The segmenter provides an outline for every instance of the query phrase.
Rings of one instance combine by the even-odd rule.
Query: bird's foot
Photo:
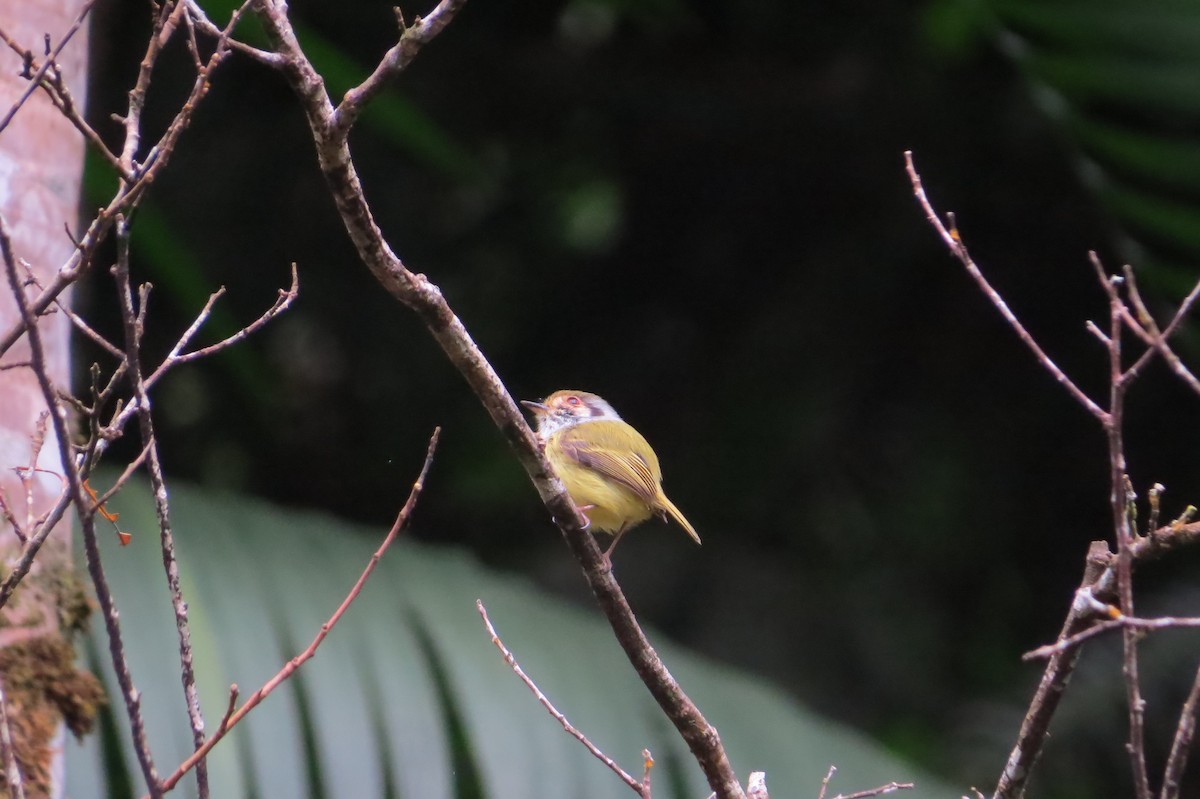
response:
[[[587,514],[587,511],[595,508],[596,504],[589,504],[576,507],[577,512],[584,517],[585,522],[580,529],[587,531],[591,526],[592,522],[590,518]]]
[[[614,535],[612,542],[609,545],[602,553],[602,559],[611,572],[612,566],[611,556],[617,545],[628,528],[628,525],[621,527]]]

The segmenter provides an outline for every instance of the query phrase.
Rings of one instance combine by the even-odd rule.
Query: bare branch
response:
[[[919,175],[915,168],[911,151],[905,151],[905,157],[907,170],[915,195],[929,222],[942,239],[954,257],[958,259],[981,290],[1043,366],[1089,413],[1102,423],[1107,423],[1108,413],[1082,391],[1054,362],[1017,318],[997,291],[991,286],[969,254],[956,227],[948,228],[941,220],[926,195]]]
[[[76,328],[110,355],[120,361],[124,359],[125,353],[92,328],[85,320],[64,304],[56,297],[53,301],[56,307],[63,312]]]
[[[1025,784],[1041,752],[1047,736],[1050,722],[1058,707],[1068,682],[1078,661],[1079,650],[1074,647],[1053,654],[1047,664],[993,795],[993,799],[1015,799],[1023,794]],[[1095,592],[1106,573],[1111,554],[1106,544],[1098,541],[1093,543],[1087,557],[1083,578],[1076,595]],[[1058,637],[1060,641],[1071,637],[1087,627],[1093,612],[1088,604],[1074,601]]]
[[[65,490],[34,531],[27,531],[27,538],[20,557],[0,585],[0,608],[5,606],[16,588],[30,570],[38,552],[62,517],[72,501],[72,495],[69,490]]]
[[[230,336],[217,343],[186,353],[181,353],[208,317],[216,300],[225,292],[223,287],[211,295],[204,308],[157,369],[147,380],[148,384],[153,384],[168,368],[216,353],[243,340],[264,326],[279,314],[287,310],[298,296],[299,289],[297,265],[293,263],[291,269],[291,283],[288,289],[280,289],[275,303],[257,319]]]
[[[766,787],[765,772],[752,772],[747,782],[746,793],[747,799],[769,799],[769,795]]]
[[[1029,652],[1022,656],[1022,660],[1043,659],[1081,645],[1087,641],[1113,630],[1128,628],[1148,632],[1168,629],[1191,628],[1200,627],[1200,617],[1159,617],[1150,619],[1118,615],[1117,617],[1101,621],[1081,632],[1051,644],[1040,647]]]
[[[57,393],[48,375],[45,354],[35,312],[26,298],[18,276],[5,219],[0,214],[0,251],[9,283],[23,320],[30,347],[32,365],[51,416],[60,452],[60,460],[70,486],[69,497],[76,507],[80,520],[88,568],[105,623],[111,657],[131,725],[135,753],[152,798],[160,799],[162,792],[147,741],[144,722],[140,710],[140,695],[134,686],[125,656],[118,614],[102,567],[94,526],[94,514],[90,508],[79,472],[75,469],[71,453],[70,434],[64,409],[57,399]]]
[[[651,772],[655,762],[649,749],[642,749],[643,765],[643,777],[641,781],[639,793],[646,799],[650,799],[652,795],[651,790]]]
[[[599,760],[612,771],[636,793],[646,799],[650,799],[648,788],[649,765],[645,765],[646,779],[641,782],[625,771],[610,757],[589,740],[585,734],[571,724],[564,714],[558,710],[520,666],[513,655],[500,638],[493,625],[481,600],[477,598],[476,606],[493,644],[499,650],[514,673],[534,695],[538,701],[566,732],[580,742],[595,758]],[[653,760],[646,756],[645,763],[652,764]]]
[[[125,336],[125,361],[137,404],[139,425],[159,524],[161,553],[177,629],[182,685],[195,748],[199,749],[205,743],[204,724],[195,679],[187,604],[183,597],[178,563],[175,553],[167,490],[158,451],[151,407],[141,363],[140,349],[146,303],[144,290],[139,308],[135,311],[129,268],[129,251],[130,233],[127,221],[118,220],[117,231],[118,259],[114,269]],[[202,758],[196,765],[197,788],[200,799],[207,799],[209,792],[206,763]]]
[[[140,63],[137,77],[133,87],[128,93],[127,109],[122,121],[125,129],[124,143],[119,159],[123,172],[134,173],[137,168],[135,157],[139,149],[141,138],[141,116],[154,67],[160,54],[166,43],[166,38],[163,34],[179,0],[167,0],[157,7],[146,51]]]
[[[214,303],[224,292],[223,288],[212,294],[205,305],[153,373],[145,377],[145,387],[148,392],[173,367],[215,353],[249,336],[289,307],[298,295],[298,274],[293,263],[291,286],[287,289],[280,289],[276,302],[256,320],[222,341],[189,353],[180,353],[186,346],[210,316]],[[102,432],[101,440],[94,442],[96,458],[107,449],[107,439],[118,437],[122,429],[135,414],[140,412],[142,401],[136,394],[129,403],[115,412],[112,419]],[[98,394],[97,405],[110,395],[118,379],[122,376],[129,363],[122,353],[122,362],[114,374],[108,388]],[[140,307],[144,313],[145,304],[144,299]],[[146,289],[143,285],[143,295]]]
[[[291,660],[259,689],[236,711],[227,712],[221,723],[210,738],[169,776],[162,784],[164,790],[170,790],[235,726],[276,688],[290,677],[306,662],[314,656],[321,643],[342,617],[359,594],[385,552],[408,522],[423,488],[429,471],[440,434],[440,428],[436,428],[431,437],[422,468],[410,491],[409,496],[384,540],[371,558],[358,579],[340,605],[323,625],[307,648]],[[236,701],[237,689],[235,684],[231,689],[230,706]]]
[[[255,60],[267,66],[276,67],[281,66],[282,58],[277,54],[258,49],[230,37],[228,41],[230,48]],[[211,21],[202,7],[194,0],[185,0],[191,20],[204,33],[211,36],[218,37],[222,35],[223,30]],[[239,8],[234,12],[234,16],[239,17],[244,13],[254,0],[245,0]],[[233,25],[225,29],[232,33]]]
[[[833,777],[837,771],[836,765],[831,764],[828,769],[826,774],[822,781],[817,799],[824,799],[829,785]]]
[[[72,284],[90,267],[95,250],[110,232],[118,217],[137,205],[145,192],[168,162],[182,134],[189,128],[197,108],[210,89],[213,72],[225,59],[230,52],[228,35],[239,20],[242,8],[235,12],[227,28],[221,31],[212,54],[194,80],[191,90],[163,135],[139,164],[133,159],[140,145],[140,114],[149,77],[159,52],[158,36],[176,4],[176,0],[165,4],[160,8],[149,47],[140,67],[138,82],[130,93],[130,109],[123,121],[126,131],[126,139],[120,159],[122,174],[135,178],[122,180],[113,198],[95,216],[80,240],[74,253],[59,269],[40,294],[28,302],[34,317],[39,316]],[[0,336],[0,356],[7,352],[25,331],[25,321],[18,321]]]
[[[644,635],[608,566],[557,476],[539,448],[536,439],[502,381],[446,301],[439,288],[422,275],[410,271],[392,251],[375,223],[351,158],[344,127],[337,122],[335,110],[321,78],[299,45],[282,2],[256,0],[254,7],[264,25],[274,50],[283,58],[279,70],[295,91],[309,122],[322,173],[351,240],[364,264],[392,295],[415,312],[467,382],[513,448],[578,561],[599,604],[634,669],[691,750],[714,791],[723,799],[743,799],[744,794],[716,732],[675,680]]]
[[[396,45],[389,49],[374,71],[363,83],[347,92],[343,100],[334,111],[332,120],[338,135],[345,136],[369,102],[383,90],[388,82],[398,76],[415,58],[421,49],[444,29],[465,4],[467,0],[441,0],[432,12],[423,18],[418,17],[412,25],[405,27],[402,19],[398,19],[401,29],[401,36]]]
[[[1134,610],[1133,569],[1136,560],[1161,545],[1174,546],[1173,536],[1184,526],[1176,523],[1141,540],[1137,533],[1136,497],[1126,471],[1123,417],[1127,391],[1153,356],[1162,354],[1177,375],[1200,393],[1200,385],[1175,356],[1141,298],[1131,269],[1126,267],[1123,275],[1108,275],[1095,252],[1088,257],[1108,301],[1109,323],[1107,332],[1089,321],[1086,328],[1106,346],[1109,386],[1106,410],[1085,395],[1048,357],[982,275],[968,253],[950,214],[948,224],[943,223],[928,201],[909,152],[905,153],[906,165],[916,198],[945,244],[1034,355],[1090,414],[1101,422],[1107,443],[1111,510],[1116,551],[1115,555],[1101,542],[1094,542],[1083,581],[1057,641],[1025,656],[1050,658],[994,795],[996,799],[1022,796],[1028,775],[1041,750],[1051,718],[1075,664],[1080,644],[1110,629],[1121,628],[1123,647],[1122,668],[1129,722],[1128,750],[1138,799],[1151,799],[1145,749],[1144,702],[1140,685],[1138,655],[1139,641],[1149,630],[1169,627],[1200,626],[1200,619],[1136,619]],[[1123,367],[1123,334],[1126,329],[1148,346],[1128,368]],[[1200,294],[1199,284],[1180,306],[1167,328],[1172,332]],[[1157,524],[1159,485],[1150,490],[1151,529]],[[1091,624],[1097,613],[1108,620]]]
[[[20,109],[41,83],[47,73],[55,63],[58,56],[82,26],[96,0],[86,0],[72,24],[60,39],[44,62],[35,73],[29,76],[29,84],[26,89],[0,121],[0,133],[5,129]],[[0,30],[0,36],[9,47],[32,62],[32,54],[17,43],[6,33]]]
[[[1089,319],[1085,323],[1085,329],[1099,340],[1107,349],[1111,344],[1111,340],[1108,335],[1101,331],[1097,325]]]
[[[20,770],[7,711],[7,698],[4,686],[0,682],[0,752],[3,758],[5,778],[9,791],[10,799],[24,799],[25,795],[22,775]]]
[[[1160,331],[1157,324],[1145,305],[1138,290],[1134,270],[1126,264],[1123,271],[1130,301],[1134,308],[1136,317],[1127,313],[1127,326],[1145,343],[1152,348],[1131,369],[1135,369],[1154,352],[1161,355],[1169,367],[1192,391],[1200,395],[1200,381],[1181,361],[1168,344],[1167,340],[1177,327],[1179,322],[1184,318],[1200,293],[1200,282],[1196,285],[1180,305],[1166,330]]]
[[[1128,311],[1117,289],[1124,279],[1106,274],[1098,257],[1094,252],[1089,255],[1098,281],[1108,297],[1110,322],[1108,353],[1109,357],[1109,392],[1108,417],[1103,421],[1109,459],[1110,504],[1116,543],[1117,602],[1121,616],[1134,617],[1134,602],[1132,581],[1133,561],[1132,545],[1136,534],[1136,496],[1126,472],[1123,432],[1123,416],[1127,389],[1137,376],[1140,360],[1130,370],[1122,370],[1122,332]],[[1127,626],[1123,630],[1123,656],[1122,671],[1125,685],[1129,723],[1128,749],[1137,799],[1150,799],[1149,781],[1145,755],[1144,704],[1140,689],[1138,646],[1141,634],[1137,629]]]
[[[832,799],[868,799],[872,797],[889,794],[899,790],[909,790],[915,787],[915,783],[904,783],[894,781],[871,789],[855,792],[848,794],[839,794]]]
[[[1050,657],[992,799],[1013,799],[1020,796],[1043,747],[1051,720],[1058,707],[1079,656],[1079,643],[1060,645],[1084,633],[1091,637],[1112,628],[1094,624],[1097,615],[1110,620],[1121,612],[1111,604],[1117,600],[1117,558],[1104,541],[1094,541],[1088,553],[1084,575],[1062,629],[1055,643],[1029,653],[1028,658],[1042,651]],[[1182,547],[1200,545],[1200,524],[1186,521],[1191,515],[1185,511],[1184,516],[1132,542],[1129,553],[1135,562],[1151,561]],[[1092,634],[1087,632],[1096,626],[1102,627]]]
[[[831,799],[868,799],[872,797],[889,794],[899,790],[907,790],[915,787],[914,783],[892,781],[886,784],[873,788],[848,794],[838,794]],[[838,770],[836,766],[831,764],[821,784],[818,799],[825,799],[830,782]],[[747,798],[753,799],[753,786],[755,776],[763,777],[762,772],[756,772],[751,775],[751,781],[748,785]],[[765,784],[764,782],[762,796],[765,797]]]
[[[1191,689],[1182,707],[1175,735],[1164,771],[1160,799],[1178,799],[1180,792],[1180,784],[1187,762],[1196,727],[1197,712],[1200,707],[1200,669],[1198,669]]]
[[[120,492],[136,470],[143,464],[148,456],[151,442],[147,442],[137,457],[126,465],[122,473],[107,491],[95,499],[93,507],[97,510],[111,500],[114,496]]]

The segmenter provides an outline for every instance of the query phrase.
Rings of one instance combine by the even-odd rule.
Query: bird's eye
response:
[[[582,403],[579,397],[575,396],[569,396],[566,400],[567,404],[573,407],[579,407]]]

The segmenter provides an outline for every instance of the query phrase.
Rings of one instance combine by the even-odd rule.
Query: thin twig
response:
[[[166,43],[163,32],[179,0],[166,0],[157,7],[148,41],[147,48],[139,65],[139,71],[133,87],[128,92],[127,109],[122,120],[125,131],[124,143],[119,158],[123,171],[133,174],[138,167],[135,157],[139,149],[141,133],[141,116],[155,64]]]
[[[1181,303],[1166,330],[1160,331],[1156,322],[1143,301],[1138,290],[1134,270],[1126,264],[1123,269],[1128,295],[1136,316],[1126,310],[1127,326],[1152,349],[1141,357],[1131,370],[1138,368],[1153,353],[1160,354],[1174,373],[1196,393],[1200,394],[1200,381],[1182,362],[1168,344],[1167,340],[1187,313],[1200,294],[1200,283],[1197,283]]]
[[[232,49],[253,59],[267,66],[279,67],[283,59],[277,54],[258,49],[236,39],[230,38],[229,45]],[[220,36],[223,30],[209,19],[204,9],[194,0],[185,0],[191,20],[196,24],[203,33],[212,36]],[[255,0],[245,0],[235,12],[235,16],[240,16]]]
[[[215,292],[155,370],[145,378],[145,388],[149,392],[172,367],[215,353],[255,332],[280,313],[288,308],[298,295],[298,275],[293,264],[292,283],[288,289],[280,289],[275,303],[258,318],[242,329],[218,343],[187,353],[182,351],[209,317],[214,303],[223,293],[223,289]],[[95,452],[89,453],[89,462],[93,462],[107,450],[109,440],[119,437],[123,428],[134,415],[140,412],[141,400],[135,395],[129,403],[116,411],[99,439],[90,443]],[[97,398],[97,406],[107,399],[115,388],[116,378],[122,376],[128,365],[122,356],[122,362],[114,373],[109,385]]]
[[[1147,529],[1148,534],[1157,528],[1160,512],[1160,507],[1161,495],[1167,489],[1160,483],[1154,483],[1148,491],[1148,502],[1150,506],[1150,515],[1148,520]]]
[[[597,546],[544,454],[517,406],[498,375],[433,282],[405,267],[383,238],[364,195],[351,155],[344,126],[337,124],[335,111],[322,79],[304,53],[287,17],[285,4],[267,0],[256,0],[254,7],[275,50],[282,57],[280,71],[298,97],[310,126],[321,170],[343,222],[362,262],[393,296],[414,311],[468,383],[515,452],[579,563],[599,604],[634,669],[693,753],[710,786],[723,799],[743,799],[744,795],[717,732],[681,688],[648,641]],[[458,8],[457,0],[441,0],[434,14]]]
[[[1160,795],[1160,799],[1178,799],[1180,792],[1180,786],[1195,732],[1197,713],[1200,708],[1200,668],[1198,668],[1190,691],[1183,705],[1164,772]]]
[[[138,164],[133,159],[140,145],[139,125],[142,106],[151,71],[160,49],[156,42],[166,20],[160,13],[146,54],[143,58],[137,83],[130,93],[130,108],[123,120],[127,136],[120,157],[122,174],[137,176],[135,180],[122,180],[113,198],[97,213],[80,239],[74,253],[58,270],[42,291],[28,303],[34,316],[40,315],[71,285],[91,267],[95,251],[111,230],[117,218],[136,206],[169,160],[181,136],[189,128],[197,109],[211,87],[212,74],[230,53],[229,36],[241,15],[244,6],[233,13],[229,24],[219,35],[213,52],[194,80],[190,91],[163,135]],[[6,353],[25,331],[25,321],[20,319],[0,335],[0,358]],[[165,3],[160,10],[168,15],[174,3]]]
[[[746,785],[746,795],[747,799],[769,799],[765,776],[765,772],[758,771],[751,773]]]
[[[1107,409],[1102,409],[1079,389],[1049,358],[982,275],[971,258],[950,216],[949,225],[943,224],[925,194],[910,151],[905,153],[906,167],[915,194],[928,219],[953,254],[1026,345],[1065,388],[1103,426],[1108,452],[1110,504],[1117,553],[1113,556],[1103,544],[1093,544],[1085,576],[1057,642],[1028,655],[1050,659],[995,792],[996,799],[1022,796],[1027,778],[1041,750],[1051,719],[1077,659],[1079,644],[1109,629],[1122,628],[1123,654],[1122,665],[1129,721],[1128,749],[1137,799],[1151,799],[1145,751],[1144,708],[1138,669],[1138,644],[1147,630],[1170,626],[1194,626],[1191,619],[1135,620],[1132,574],[1137,551],[1171,541],[1152,533],[1147,544],[1137,534],[1135,497],[1127,473],[1122,425],[1127,391],[1153,356],[1161,354],[1186,382],[1191,373],[1181,366],[1165,342],[1170,332],[1160,332],[1138,293],[1132,270],[1126,268],[1124,277],[1108,275],[1094,251],[1089,259],[1108,301],[1109,321],[1107,333],[1089,321],[1087,329],[1105,345],[1108,357],[1109,385]],[[1123,367],[1123,332],[1126,328],[1149,346],[1128,368]],[[1175,313],[1167,330],[1172,332],[1200,294],[1200,283]],[[1101,591],[1113,596],[1117,607],[1108,609],[1097,599]],[[1099,611],[1112,618],[1091,626],[1087,623]],[[1152,525],[1157,519],[1157,492],[1151,499]]]
[[[409,496],[384,540],[376,551],[347,595],[328,620],[323,624],[311,643],[249,697],[237,711],[227,712],[221,723],[203,745],[180,765],[162,784],[164,790],[170,790],[234,727],[275,689],[294,674],[301,666],[315,655],[318,648],[358,596],[383,555],[409,520],[426,481],[440,434],[440,426],[432,434],[421,470],[410,491]],[[231,689],[230,705],[236,701],[237,688],[235,684]]]
[[[230,721],[236,710],[236,705],[239,694],[239,686],[235,683],[230,686],[227,706],[219,725],[220,729],[227,729],[231,726]]]
[[[70,435],[65,410],[57,400],[57,394],[47,372],[45,355],[36,316],[21,287],[5,219],[0,214],[0,251],[11,289],[24,322],[34,371],[49,409],[60,453],[60,460],[70,486],[70,496],[79,516],[88,568],[105,623],[111,657],[132,730],[134,749],[152,799],[160,799],[162,792],[148,743],[140,706],[140,694],[134,686],[125,655],[118,613],[103,570],[94,527],[94,512],[90,509],[79,472],[75,469],[71,454]]]
[[[21,522],[16,517],[8,503],[5,491],[0,487],[0,516],[9,524],[17,538],[24,544],[29,539],[25,531],[22,527]]]
[[[1027,661],[1047,658],[1077,647],[1090,640],[1113,630],[1129,628],[1145,632],[1172,629],[1200,628],[1200,617],[1171,617],[1143,618],[1120,616],[1101,621],[1081,632],[1047,645],[1039,647],[1024,654],[1022,660]]]
[[[77,314],[62,305],[59,298],[54,298],[54,304],[66,313],[67,317],[77,329],[113,357],[120,359],[124,357],[124,353],[92,328]]]
[[[177,24],[177,20],[182,20],[186,26],[187,34],[187,46],[193,61],[194,68],[198,70],[203,69],[203,61],[200,55],[196,34],[194,22],[186,6],[186,2],[181,2],[176,8],[172,18],[172,24]]]
[[[893,781],[886,784],[874,788],[847,794],[839,794],[832,799],[866,799],[877,796],[884,795],[900,790],[909,790],[914,788],[915,784],[910,782],[904,783]]]
[[[400,39],[382,58],[371,75],[361,84],[347,91],[342,101],[334,111],[333,120],[339,135],[346,135],[368,103],[384,89],[389,81],[393,79],[413,61],[421,49],[445,28],[465,4],[467,0],[443,0],[427,16],[417,18],[412,25],[404,26],[402,19]]]
[[[836,765],[831,764],[828,769],[826,774],[822,781],[817,799],[824,799],[830,782],[837,771]]]
[[[37,464],[45,441],[49,411],[43,410],[38,414],[30,440],[30,458],[27,467],[14,467],[14,471],[24,490],[25,517],[24,524],[19,523],[10,513],[14,533],[23,544],[28,540],[27,531],[33,531],[39,523],[35,516],[35,474],[56,474],[49,470],[39,468]]]
[[[641,782],[641,787],[639,793],[646,799],[651,799],[652,794],[651,789],[651,774],[655,761],[649,749],[642,749],[643,765],[643,776]]]
[[[1053,654],[1047,664],[994,792],[993,799],[1015,799],[1022,795],[1029,776],[1041,753],[1048,734],[1050,722],[1058,708],[1069,680],[1078,662],[1079,648],[1070,648]],[[1076,593],[1077,597],[1095,592],[1107,573],[1111,577],[1109,549],[1104,542],[1094,542],[1088,553],[1083,577]],[[1072,604],[1058,637],[1060,641],[1072,637],[1087,626],[1094,613],[1089,603],[1077,601]]]
[[[929,222],[942,239],[954,257],[958,259],[981,290],[1043,366],[1090,414],[1103,423],[1108,419],[1108,413],[1082,391],[1057,365],[1042,348],[1010,309],[1000,294],[991,286],[969,254],[956,228],[948,229],[932,206],[924,190],[920,176],[915,168],[911,151],[904,151],[906,166],[914,193]]]
[[[66,481],[60,473],[51,469],[24,467],[13,467],[14,472],[18,474],[21,482],[27,482],[26,507],[26,519],[25,530],[35,529],[44,522],[49,512],[45,511],[39,516],[35,516],[32,505],[33,500],[32,475],[37,474],[51,476],[58,480],[60,484],[60,495],[68,490]],[[22,532],[17,535],[22,538],[23,543],[26,539]],[[44,411],[40,416],[49,416]]]
[[[1101,287],[1105,290],[1109,301],[1109,392],[1108,417],[1103,420],[1109,459],[1110,504],[1117,550],[1117,594],[1120,613],[1127,618],[1135,614],[1132,579],[1133,563],[1132,544],[1137,531],[1132,518],[1136,512],[1135,497],[1127,473],[1123,433],[1123,416],[1127,389],[1138,373],[1134,370],[1124,370],[1122,366],[1122,335],[1125,306],[1117,288],[1121,279],[1106,273],[1098,257],[1093,252],[1090,259]],[[1122,670],[1126,692],[1129,727],[1128,749],[1137,799],[1151,799],[1145,752],[1144,703],[1140,688],[1138,648],[1142,633],[1134,627],[1126,626],[1123,630],[1123,657]]]
[[[514,673],[534,695],[538,701],[566,732],[580,742],[595,758],[599,760],[612,771],[635,792],[645,799],[649,799],[649,794],[643,781],[639,781],[624,770],[611,758],[590,741],[584,733],[572,725],[563,713],[559,711],[520,666],[513,655],[500,638],[493,625],[481,600],[477,598],[476,606],[493,644],[501,653],[504,659]],[[649,766],[645,769],[648,777]]]
[[[7,711],[7,698],[5,688],[0,681],[0,751],[3,757],[6,781],[9,791],[10,799],[24,799],[25,795],[22,775],[19,766]]]
[[[1092,320],[1085,320],[1085,329],[1095,337],[1107,348],[1111,344],[1111,340],[1108,335],[1103,332]]]
[[[29,572],[40,549],[61,519],[73,500],[71,492],[67,490],[62,493],[59,498],[34,531],[29,535],[23,547],[21,555],[0,584],[0,608],[4,607],[21,581]]]
[[[186,353],[182,352],[209,316],[215,303],[226,290],[222,287],[210,296],[203,309],[173,347],[168,355],[147,381],[150,386],[169,368],[216,353],[243,340],[264,326],[279,314],[287,310],[298,296],[299,288],[297,264],[293,263],[291,269],[291,283],[288,289],[279,289],[277,298],[273,305],[255,320],[221,341]]]
[[[888,794],[900,790],[914,789],[915,784],[910,782],[903,782],[893,781],[874,788],[847,794],[838,794],[831,799],[861,799]],[[817,799],[825,799],[830,782],[838,770],[836,765],[831,764],[822,782]]]
[[[72,24],[60,39],[45,61],[29,79],[29,84],[26,89],[0,121],[0,133],[4,130],[24,104],[41,83],[43,78],[55,62],[58,56],[82,26],[96,0],[86,0]],[[24,55],[29,52],[15,43],[6,33],[0,32],[0,34],[6,43],[19,54]]]
[[[41,315],[90,265],[92,252],[106,236],[112,225],[119,210],[127,207],[131,202],[131,194],[123,184],[111,202],[95,216],[80,240],[80,244],[65,264],[58,269],[53,278],[37,297],[31,299],[28,304],[34,315]],[[0,336],[0,356],[7,352],[25,332],[25,323],[23,319],[19,319]]]
[[[148,456],[151,442],[147,442],[135,459],[129,462],[123,470],[121,475],[116,479],[107,491],[97,497],[93,504],[95,509],[99,509],[113,498],[116,494],[120,492],[136,470],[143,464]]]
[[[175,553],[167,489],[159,456],[151,407],[141,363],[141,345],[145,302],[135,311],[129,268],[129,251],[130,233],[128,223],[121,219],[117,226],[117,261],[114,270],[125,337],[124,358],[138,408],[138,418],[159,527],[161,553],[175,620],[181,669],[180,675],[195,748],[199,749],[205,742],[205,726],[196,685],[187,606],[183,596],[178,562]],[[208,799],[209,789],[206,763],[202,758],[196,765],[197,792],[200,799]]]
[[[35,69],[41,77],[35,80],[31,77],[31,84],[24,97],[15,105],[10,113],[14,113],[31,95],[33,89],[42,88],[46,96],[58,112],[87,139],[92,146],[117,172],[122,178],[130,181],[134,178],[124,171],[117,156],[108,147],[101,137],[82,115],[69,89],[63,80],[55,57],[51,55],[43,65],[27,50],[23,50],[1,30],[0,35],[9,45],[13,49],[23,54],[30,69]]]

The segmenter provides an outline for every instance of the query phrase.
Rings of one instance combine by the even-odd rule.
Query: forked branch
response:
[[[321,171],[350,238],[364,264],[388,292],[414,311],[465,379],[515,451],[580,564],[596,598],[633,667],[695,756],[713,790],[722,799],[743,799],[744,794],[717,734],[665,667],[638,624],[622,592],[557,476],[543,455],[530,428],[500,378],[436,286],[423,275],[410,271],[384,240],[363,192],[348,146],[350,108],[373,95],[378,81],[372,75],[357,94],[352,92],[339,110],[327,94],[324,82],[301,48],[287,15],[286,5],[276,0],[255,0],[254,7],[279,58],[278,68],[299,99],[311,131]],[[405,48],[404,36],[421,47],[449,22],[462,0],[442,0],[426,19],[438,22],[418,22],[406,28],[393,61],[382,65],[374,74],[391,77],[407,66],[417,49]]]
[[[193,768],[204,759],[216,744],[222,739],[274,690],[288,679],[306,662],[314,656],[322,643],[357,598],[382,557],[409,521],[426,482],[440,435],[440,428],[436,428],[431,436],[423,464],[406,500],[389,531],[346,596],[305,649],[289,661],[246,700],[242,707],[232,710],[238,694],[237,685],[231,685],[229,707],[220,724],[210,738],[161,783],[163,791],[170,791]]]
[[[1138,619],[1134,612],[1133,567],[1139,557],[1160,554],[1162,541],[1183,537],[1187,524],[1174,524],[1143,538],[1136,531],[1136,496],[1126,471],[1123,422],[1126,394],[1151,359],[1160,355],[1180,378],[1200,394],[1200,384],[1166,343],[1200,294],[1200,282],[1183,300],[1164,329],[1160,329],[1139,295],[1132,269],[1126,267],[1123,275],[1109,275],[1094,252],[1089,259],[1107,300],[1108,320],[1107,331],[1088,321],[1087,329],[1104,344],[1109,368],[1107,409],[1089,397],[1057,366],[986,279],[970,255],[950,214],[944,223],[930,203],[914,165],[911,152],[905,152],[906,167],[916,199],[943,242],[1036,358],[1086,411],[1101,423],[1108,450],[1110,505],[1116,554],[1103,542],[1095,542],[1089,553],[1084,577],[1057,641],[1030,654],[1049,659],[993,798],[1020,797],[1047,736],[1049,725],[1079,656],[1079,647],[1087,640],[1109,629],[1121,629],[1123,642],[1122,668],[1129,722],[1127,746],[1137,799],[1150,799],[1151,792],[1145,752],[1144,709],[1138,666],[1139,641],[1147,630],[1197,625],[1200,619]],[[1190,697],[1182,712],[1176,736],[1176,745],[1191,738],[1197,700]],[[1173,753],[1164,778],[1164,799],[1168,796],[1167,786],[1177,785],[1184,757]],[[1128,330],[1146,348],[1125,367],[1124,334]],[[1160,486],[1155,486],[1150,495],[1152,526],[1157,517]]]

